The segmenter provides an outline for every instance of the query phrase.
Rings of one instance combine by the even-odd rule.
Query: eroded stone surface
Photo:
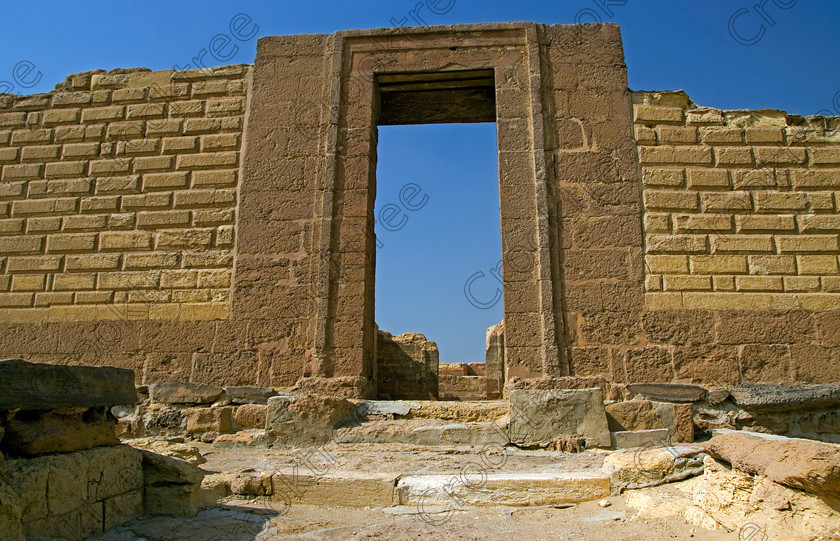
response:
[[[258,387],[240,386],[229,386],[224,389],[232,404],[261,404],[265,405],[270,397],[278,395],[278,393],[272,389],[267,389]]]
[[[19,411],[8,416],[5,422],[6,433],[0,444],[0,449],[17,456],[31,457],[51,453],[76,451],[100,446],[115,445],[119,442],[115,433],[116,420],[107,407],[87,408],[80,407],[72,408],[68,407],[47,411]]]
[[[186,416],[186,430],[191,433],[198,433],[215,432],[220,434],[233,432],[233,408],[228,406],[221,407],[199,408],[192,408],[187,411]]]
[[[706,390],[701,387],[691,385],[679,384],[653,383],[645,383],[643,384],[631,384],[627,386],[627,390],[633,395],[640,394],[650,399],[655,400],[678,402],[694,402],[702,400],[706,394]]]
[[[716,459],[731,463],[733,467],[748,474],[765,476],[775,482],[793,488],[804,490],[815,494],[840,500],[840,445],[776,436],[772,437],[733,432],[716,436],[708,442],[707,447],[709,454]]]
[[[632,450],[618,451],[608,454],[603,461],[602,472],[610,477],[613,493],[619,493],[627,489],[634,489],[655,486],[702,474],[704,453],[701,445],[689,446],[680,446],[662,445],[661,443]]]
[[[240,427],[246,428],[263,429],[266,427],[266,419],[268,406],[261,404],[245,404],[236,408],[234,414],[234,422]]]
[[[629,448],[634,448],[653,445],[662,445],[668,442],[669,433],[669,429],[654,429],[652,430],[621,431],[611,432],[611,443],[613,447],[618,449]]]
[[[610,436],[603,404],[601,389],[555,389],[547,391],[535,390],[514,390],[510,392],[510,423],[509,430],[511,441],[518,444],[528,446],[545,446],[560,436],[581,436],[585,438],[588,446],[603,447],[610,447]]]
[[[139,449],[147,450],[159,455],[168,456],[186,461],[196,466],[203,464],[206,460],[195,446],[184,443],[171,442],[165,440],[149,438],[133,438],[125,441],[125,443]]]
[[[153,403],[174,404],[210,404],[222,396],[224,389],[210,385],[187,382],[180,382],[176,383],[157,383],[149,386],[149,390],[151,399]]]
[[[0,360],[0,411],[16,409],[33,410],[43,410],[66,407],[83,407],[112,406],[120,404],[134,404],[137,400],[137,394],[134,387],[134,373],[130,370],[106,366],[91,367],[48,364],[27,362],[21,359]]]
[[[143,474],[140,453],[128,446],[117,445],[67,453],[47,455],[30,459],[17,459],[8,461],[3,471],[3,481],[13,493],[19,509],[21,529],[27,538],[41,537],[80,540],[102,533],[103,528],[121,525],[136,519],[143,513],[142,491],[143,487]]]
[[[788,410],[804,407],[815,408],[830,407],[840,405],[840,384],[828,384],[824,385],[795,386],[789,385],[745,385],[728,389],[730,395],[735,404],[747,410],[766,410],[781,409]]]
[[[755,476],[736,469],[731,469],[708,455],[704,461],[704,474],[693,487],[692,505],[685,512],[685,518],[690,522],[708,529],[739,532],[744,539],[764,538],[803,541],[815,539],[831,539],[840,529],[840,513],[836,509],[838,503],[825,501],[818,496],[784,486],[762,476]]]
[[[648,430],[664,428],[662,421],[650,401],[646,400],[634,400],[632,401],[616,402],[605,406],[609,426],[611,431],[642,430]]]

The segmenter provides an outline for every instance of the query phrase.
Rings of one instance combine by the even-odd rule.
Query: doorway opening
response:
[[[493,72],[489,69],[457,72],[379,75],[378,80],[380,95],[374,223],[376,238],[375,275],[375,316],[378,327],[376,380],[380,399],[489,399],[485,361],[487,330],[503,321],[498,157]]]

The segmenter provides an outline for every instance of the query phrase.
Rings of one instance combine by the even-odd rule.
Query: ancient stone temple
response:
[[[377,396],[377,330],[374,311],[375,239],[373,235],[377,125],[495,121],[497,129],[504,281],[504,342],[501,381],[587,376],[619,383],[823,383],[840,379],[839,119],[788,115],[781,111],[723,111],[694,104],[683,92],[629,92],[618,26],[504,23],[402,29],[385,29],[261,38],[254,64],[175,72],[134,69],[77,73],[46,95],[0,96],[0,355],[54,363],[107,364],[134,370],[138,383],[186,381],[218,385],[292,386],[302,378],[347,390],[348,396]]]

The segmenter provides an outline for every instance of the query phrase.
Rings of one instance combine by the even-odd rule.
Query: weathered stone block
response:
[[[607,447],[611,444],[606,415],[604,409],[601,388],[576,390],[558,389],[547,390],[514,390],[510,392],[510,423],[509,430],[511,442],[527,446],[545,446],[561,436],[581,436],[585,438],[588,446]]]
[[[191,433],[196,433],[215,432],[220,434],[233,432],[233,408],[226,406],[224,407],[198,408],[190,408],[186,414],[186,430]]]
[[[177,383],[157,383],[150,385],[149,390],[152,402],[174,404],[210,404],[219,398],[225,390],[222,388],[199,383],[185,382]]]
[[[150,451],[139,450],[142,457],[143,475],[143,484],[148,485],[193,485],[201,482],[203,474],[197,467],[184,460],[170,456],[161,455]]]
[[[627,386],[628,391],[633,395],[640,394],[648,398],[656,400],[675,402],[695,402],[701,400],[705,397],[706,391],[704,388],[690,385],[678,384],[666,384],[646,383],[644,384],[631,384]]]
[[[134,375],[131,370],[109,367],[91,367],[29,363],[21,359],[0,360],[0,410],[22,409],[41,410],[65,407],[80,407],[111,406],[121,404],[133,404],[138,400],[134,386]]]
[[[234,416],[234,421],[238,426],[246,428],[257,428],[262,429],[266,427],[267,405],[257,404],[245,404],[236,408]]]
[[[662,445],[662,441],[655,444],[631,451],[619,451],[611,453],[605,457],[602,472],[610,477],[612,492],[616,494],[628,489],[637,489],[676,481],[703,473],[703,460],[706,455],[699,447]]]
[[[605,406],[608,423],[611,432],[624,431],[649,430],[664,428],[659,416],[649,400],[634,400],[632,401],[616,402]]]
[[[56,410],[46,411],[19,411],[9,415],[5,423],[6,435],[0,443],[0,447],[6,452],[14,455],[30,457],[59,452],[69,452],[101,446],[116,445],[119,441],[115,434],[116,419],[111,415],[107,408],[61,408]]]
[[[669,429],[654,429],[650,430],[624,431],[611,432],[611,443],[616,449],[645,447],[657,445],[662,445],[667,441],[669,434]]]

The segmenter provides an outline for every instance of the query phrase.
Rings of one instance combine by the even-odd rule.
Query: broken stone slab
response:
[[[655,429],[651,430],[623,431],[611,432],[611,441],[613,448],[620,449],[635,448],[652,445],[660,444],[667,441],[671,431],[667,429]]]
[[[399,401],[377,400],[366,400],[357,405],[357,411],[365,415],[383,415],[406,416],[413,410],[418,410],[422,408],[422,403],[414,401]]]
[[[224,393],[224,389],[215,386],[197,383],[187,382],[178,382],[174,383],[156,383],[149,386],[150,399],[153,403],[174,404],[191,404],[195,405],[204,404],[211,404],[221,397]]]
[[[279,394],[276,390],[271,389],[247,386],[231,386],[223,388],[232,404],[258,404],[267,405],[268,399]]]
[[[753,434],[731,431],[714,437],[706,444],[707,451],[713,458],[729,462],[733,468],[754,475],[762,475],[779,484],[832,498],[840,498],[840,445],[818,442],[809,440],[762,434]]]
[[[782,409],[787,410],[805,408],[826,408],[840,405],[840,384],[827,384],[796,386],[792,385],[761,385],[755,384],[728,388],[729,393],[734,403],[744,409],[753,411]]]
[[[346,426],[357,417],[356,405],[344,397],[317,395],[302,392],[293,397],[272,397],[269,401],[267,412],[266,429],[275,439],[277,446],[303,446],[324,444],[334,437],[336,428]]]
[[[245,429],[233,434],[224,434],[217,436],[213,442],[214,447],[227,448],[239,448],[243,447],[256,448],[268,448],[272,439],[265,430],[249,429]]]
[[[492,444],[503,446],[508,443],[508,435],[493,423],[452,423],[447,425],[419,427],[412,430],[405,442],[416,445],[450,445],[454,444],[471,445],[481,445]]]
[[[661,429],[665,427],[657,411],[649,400],[632,400],[630,401],[616,402],[605,406],[605,410],[607,417],[609,427],[612,432]]]
[[[582,471],[548,472],[486,473],[480,476],[452,474],[407,475],[401,477],[397,483],[397,489],[400,505],[428,506],[447,505],[456,509],[460,506],[530,506],[578,503],[602,498],[610,495],[610,478],[601,472]]]
[[[142,449],[160,455],[168,456],[186,461],[196,466],[203,464],[207,461],[201,454],[198,448],[183,442],[174,442],[153,438],[134,438],[126,441],[125,443],[139,450]]]
[[[619,450],[605,456],[601,471],[610,477],[613,494],[619,494],[625,490],[649,487],[686,479],[703,473],[703,460],[706,455],[701,445],[665,445],[658,444],[630,450]]]
[[[661,401],[674,402],[695,402],[703,400],[706,395],[706,389],[698,386],[683,384],[657,383],[644,383],[640,384],[631,384],[627,385],[627,389],[632,396],[641,395],[648,399]]]
[[[119,441],[115,432],[116,420],[110,413],[108,407],[85,408],[81,407],[67,407],[46,411],[27,410],[7,413],[5,424],[5,435],[0,442],[0,450],[11,455],[23,457],[33,457],[51,453],[79,451],[96,447],[117,445]]]
[[[739,539],[759,541],[764,540],[807,541],[817,539],[836,539],[835,535],[840,529],[840,513],[835,502],[825,501],[816,495],[787,487],[762,476],[751,475],[728,466],[708,456],[704,459],[704,473],[692,487],[692,504],[684,512],[686,521],[713,531],[737,531]]]
[[[588,447],[609,447],[611,443],[601,388],[583,389],[519,390],[510,390],[510,418],[509,433],[511,442],[528,447],[544,447],[560,437],[579,436],[585,438]]]
[[[670,441],[676,443],[692,443],[694,440],[694,422],[693,417],[694,405],[691,403],[657,402],[652,402],[664,427],[668,429],[670,433]]]
[[[729,398],[730,394],[728,389],[715,389],[709,391],[707,400],[710,406],[715,406],[723,402],[728,398]]]
[[[199,484],[204,474],[195,466],[189,462],[172,456],[161,455],[144,449],[138,449],[142,455],[143,477],[145,485],[188,485]]]
[[[139,400],[134,385],[134,371],[112,367],[77,366],[27,362],[21,359],[0,360],[0,411],[17,409],[30,410],[44,410],[67,407],[94,407],[133,404]]]

